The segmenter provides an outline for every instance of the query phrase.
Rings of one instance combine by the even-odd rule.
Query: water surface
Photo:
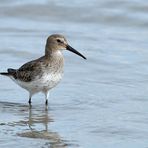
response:
[[[148,147],[147,139],[148,135],[148,68],[148,44],[147,40],[148,32],[148,3],[144,0],[139,1],[137,0],[121,0],[117,1],[113,0],[106,0],[102,1],[96,0],[77,0],[73,1],[57,0],[52,0],[32,1],[26,0],[22,1],[14,0],[6,0],[0,3],[0,16],[1,20],[0,27],[0,71],[5,71],[8,67],[17,68],[27,61],[43,56],[46,39],[51,33],[60,33],[65,35],[71,45],[85,55],[88,60],[86,61],[75,55],[65,51],[65,73],[64,78],[58,87],[52,90],[49,99],[49,109],[45,112],[44,97],[42,94],[38,94],[33,97],[33,106],[30,110],[27,103],[28,99],[28,93],[16,85],[9,79],[5,77],[0,77],[0,146],[4,148],[13,147],[31,147],[44,148],[48,147],[61,148],[71,148],[75,147],[82,148],[114,148],[118,147],[123,148],[144,148]]]

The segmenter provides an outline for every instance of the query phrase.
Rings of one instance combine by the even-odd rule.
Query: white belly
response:
[[[12,79],[18,84],[18,85],[27,90],[30,92],[35,93],[43,91],[42,92],[48,91],[54,87],[59,83],[62,78],[62,73],[55,73],[53,74],[45,74],[39,79],[33,80],[35,81],[28,82],[24,82],[17,80]]]

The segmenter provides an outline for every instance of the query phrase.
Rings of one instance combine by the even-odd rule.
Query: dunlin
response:
[[[49,90],[56,86],[60,81],[62,79],[64,63],[64,58],[62,52],[65,49],[70,51],[80,56],[85,59],[87,58],[84,56],[76,50],[69,45],[68,44],[66,38],[62,35],[57,34],[53,34],[47,38],[47,40],[45,48],[45,55],[35,60],[28,62],[20,67],[19,69],[13,69],[9,68],[6,72],[1,72],[0,74],[3,75],[10,77],[14,82],[29,92],[29,104],[31,104],[31,99],[33,95],[39,92],[43,92],[45,95],[45,104],[48,105],[48,100]]]

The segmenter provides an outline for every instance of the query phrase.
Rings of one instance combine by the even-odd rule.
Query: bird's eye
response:
[[[57,39],[58,44],[59,43],[61,43],[63,42],[59,39]]]

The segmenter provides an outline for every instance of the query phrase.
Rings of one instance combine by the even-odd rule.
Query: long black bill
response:
[[[68,44],[66,48],[66,49],[80,56],[85,59],[87,58],[84,56],[76,50],[70,46]]]

